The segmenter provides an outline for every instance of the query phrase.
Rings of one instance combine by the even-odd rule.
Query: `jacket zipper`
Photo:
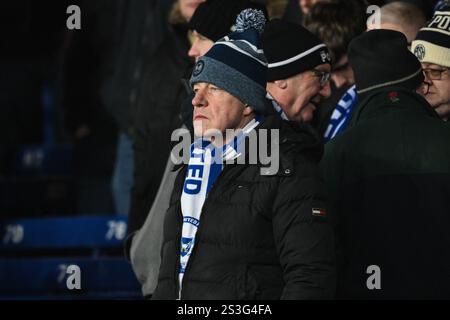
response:
[[[178,298],[180,301],[182,297],[183,285],[188,275],[188,271],[190,270],[191,263],[194,258],[197,251],[198,245],[197,240],[200,239],[203,224],[201,222],[194,239],[194,247],[190,257],[186,266],[184,276],[181,285],[181,291],[180,288],[178,271],[179,267],[177,268],[176,279],[178,284],[177,289],[178,287]],[[207,208],[209,196],[217,189],[218,183],[224,175],[226,169],[232,166],[225,166],[222,172],[215,182],[210,191],[206,197],[204,204],[202,208],[200,217],[203,217],[205,209]],[[179,250],[178,254],[177,265],[179,266],[180,262],[179,261]],[[181,207],[180,207],[180,213],[182,218]],[[180,234],[181,237],[182,230]]]
[[[181,296],[180,291],[179,276],[180,260],[179,255],[180,257],[181,247],[181,240],[182,232],[183,218],[181,210],[181,202],[180,202],[177,209],[178,214],[181,219],[182,225],[181,223],[181,228],[178,224],[177,228],[178,228],[177,238],[175,238],[179,240],[177,245],[175,247],[175,255],[177,258],[175,265],[174,271],[175,277],[174,276],[175,282],[175,289],[174,296],[179,300]],[[183,190],[183,185],[181,188],[181,192],[180,192],[179,196],[180,198]],[[185,175],[185,172],[182,174]],[[184,167],[183,169],[180,170],[184,170]]]

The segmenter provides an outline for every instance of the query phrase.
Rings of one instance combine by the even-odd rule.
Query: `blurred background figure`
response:
[[[289,0],[283,19],[288,21],[289,22],[300,24],[303,24],[303,20],[305,15],[309,13],[310,9],[315,3],[325,1],[330,1],[328,0]]]
[[[338,89],[351,86],[354,82],[354,77],[353,72],[348,63],[347,51],[348,45],[353,38],[365,31],[365,12],[367,5],[366,1],[354,0],[337,0],[332,2],[320,2],[313,6],[310,11],[305,17],[305,27],[320,38],[329,48],[333,64],[331,79],[335,88]]]
[[[387,29],[402,32],[407,38],[409,45],[415,38],[420,28],[424,26],[426,22],[426,14],[421,7],[414,3],[403,1],[397,1],[386,4],[380,9],[380,25],[378,26],[375,22],[376,18],[372,20],[373,16],[368,19],[367,28],[368,30],[379,29]]]
[[[308,14],[313,5],[321,1],[319,0],[299,0],[299,5],[301,10],[304,15]]]
[[[118,44],[117,21],[120,15],[121,4],[119,0],[80,1],[82,23],[81,30],[66,30],[61,47],[62,62],[60,95],[64,114],[64,123],[70,142],[73,146],[73,164],[74,190],[76,206],[74,211],[78,214],[105,214],[114,212],[113,199],[110,187],[116,154],[115,150],[117,142],[116,124],[107,110],[104,102],[101,97],[100,90],[110,71],[112,62],[116,53]]]
[[[69,141],[64,125],[60,91],[62,85],[60,79],[63,59],[61,47],[65,30],[66,9],[69,1],[62,1],[52,5],[49,1],[40,3],[30,0],[15,1],[0,4],[2,27],[0,31],[0,123],[0,219],[27,215],[36,216],[47,214],[67,214],[73,212],[74,198],[70,168],[70,147],[61,145]]]
[[[352,69],[348,62],[347,51],[350,41],[365,31],[365,15],[367,2],[358,0],[336,1],[329,2],[319,2],[312,6],[309,12],[305,17],[305,26],[325,43],[329,49],[332,60],[331,77],[331,96],[319,105],[314,121],[314,124],[318,131],[320,136],[323,136],[325,141],[329,140],[345,128],[350,112],[357,102],[354,84],[354,74]]]
[[[437,2],[434,7],[433,12],[441,10],[445,7],[450,5],[450,1],[448,0],[441,0],[437,1]]]
[[[188,29],[188,22],[193,14],[192,5],[198,6],[202,1],[179,0],[174,2],[168,13],[162,18],[165,31],[155,49],[147,54],[145,61],[139,70],[142,77],[138,87],[133,126],[133,143],[134,179],[132,184],[129,223],[129,233],[133,233],[142,226],[153,202],[162,178],[171,146],[171,132],[181,126],[180,105],[187,95],[186,89],[182,79],[191,69],[194,60],[189,58],[188,53],[192,36]]]
[[[145,90],[153,90],[147,87],[150,81],[156,81],[159,73],[149,74],[148,69],[149,64],[154,63],[156,53],[169,34],[179,28],[183,29],[187,19],[194,11],[200,0],[163,1],[159,0],[135,0],[121,2],[122,8],[117,26],[119,37],[117,51],[108,76],[102,87],[102,98],[109,112],[115,120],[119,129],[118,136],[118,141],[112,186],[116,214],[128,215],[131,203],[131,190],[133,183],[133,152],[132,148],[136,113],[140,105],[150,105],[155,101],[149,100],[149,95],[145,95]],[[185,29],[184,36],[188,37]]]
[[[159,64],[157,54],[161,55],[161,48],[169,39],[181,35],[182,39],[176,41],[184,41],[183,46],[187,46],[187,33],[186,24],[196,8],[203,0],[181,0],[175,1],[149,0],[133,0],[131,1],[122,1],[121,16],[117,25],[119,37],[117,50],[110,74],[102,88],[102,97],[106,106],[119,128],[115,167],[112,185],[116,213],[122,215],[128,215],[131,204],[131,189],[133,185],[133,174],[134,170],[133,157],[133,147],[136,113],[141,105],[152,106],[156,112],[168,112],[161,103],[171,104],[163,99],[156,101],[152,96],[156,87],[153,85],[160,82],[164,76],[164,68],[172,65]],[[167,122],[157,123],[161,119],[155,114],[150,125],[156,125],[163,129]],[[159,166],[156,159],[154,173],[158,178],[158,173],[164,165],[163,161]],[[147,191],[147,196],[151,199],[157,189]],[[150,71],[150,67],[158,65],[162,69]],[[168,88],[163,85],[161,89]]]
[[[289,0],[287,7],[283,16],[283,19],[287,20],[287,21],[300,24],[304,24],[305,16],[309,14],[313,7],[318,3],[342,3],[344,2],[333,0]],[[363,0],[359,1],[361,5],[365,5],[364,12],[366,11],[367,5],[372,5],[372,4],[380,6],[386,2],[383,0],[369,0],[367,1]],[[354,16],[358,19],[360,17]]]
[[[116,126],[106,109],[100,95],[100,89],[111,69],[119,44],[118,22],[123,1],[107,0],[83,1],[78,0],[46,1],[19,0],[0,3],[0,16],[2,23],[0,30],[0,107],[1,112],[0,185],[0,299],[94,299],[139,297],[137,283],[130,266],[123,257],[122,244],[126,234],[127,219],[115,218],[110,183],[114,164],[116,141]],[[78,265],[83,275],[82,291],[70,291],[66,285],[68,265]],[[69,4],[80,8],[81,29],[69,30],[66,25]]]

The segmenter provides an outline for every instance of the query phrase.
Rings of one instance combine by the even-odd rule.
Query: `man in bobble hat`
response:
[[[332,298],[334,294],[334,237],[324,209],[323,185],[318,176],[318,170],[315,162],[320,155],[320,146],[312,145],[306,133],[296,132],[274,114],[266,116],[265,88],[267,64],[258,38],[265,22],[262,12],[249,9],[239,15],[235,32],[217,41],[208,53],[198,60],[190,81],[195,93],[193,122],[196,135],[200,137],[191,147],[189,163],[182,166],[176,180],[164,226],[164,237],[161,253],[162,260],[157,287],[152,299],[219,299],[223,300],[266,299],[311,299]],[[247,162],[250,150],[244,147],[252,135],[260,138],[260,129],[278,129],[281,141],[279,149],[280,166],[270,174],[259,164]],[[242,129],[230,139],[219,139],[227,129]],[[229,164],[229,160],[235,160],[236,164]]]
[[[419,61],[408,49],[406,37],[399,32],[388,30],[374,30],[363,34],[351,42],[348,54],[350,64],[354,70],[359,103],[354,112],[347,130],[326,145],[325,155],[322,163],[330,201],[330,214],[337,218],[338,266],[338,298],[377,299],[429,299],[450,297],[450,252],[448,248],[450,237],[448,230],[450,223],[450,203],[447,198],[450,193],[450,150],[449,145],[450,127],[440,119],[424,98],[417,94],[416,90],[423,90],[424,78]]]
[[[142,286],[142,292],[145,297],[151,297],[156,287],[160,263],[159,249],[162,242],[164,217],[168,207],[176,176],[170,154],[155,198],[149,198],[148,193],[155,182],[153,178],[154,170],[150,163],[155,155],[155,151],[148,137],[149,125],[146,116],[153,116],[154,109],[144,108],[140,110],[143,117],[139,117],[136,127],[135,142],[135,188],[133,188],[133,205],[130,214],[128,229],[129,234],[126,240],[126,254],[131,263],[136,276]],[[265,10],[264,6],[256,4],[248,0],[234,0],[230,1],[216,0],[208,0],[200,4],[195,11],[189,23],[189,27],[193,34],[193,42],[188,54],[193,58],[198,59],[202,56],[213,46],[215,42],[235,29],[236,18],[243,9],[250,8],[261,8]],[[192,103],[191,88],[187,88],[186,97],[183,102],[177,119],[182,120],[183,128],[192,129]]]

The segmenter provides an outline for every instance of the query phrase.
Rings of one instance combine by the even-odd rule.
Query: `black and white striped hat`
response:
[[[431,63],[446,67],[450,67],[450,7],[448,6],[436,11],[436,12],[428,25],[420,30],[416,38],[412,44],[411,50],[421,62],[427,63]]]
[[[271,82],[277,80],[286,79],[293,76],[312,69],[317,66],[326,63],[331,64],[331,59],[327,46],[313,34],[303,27],[299,25],[278,19],[275,19],[267,23],[263,35],[263,46],[266,57],[268,61],[268,68],[267,81]]]

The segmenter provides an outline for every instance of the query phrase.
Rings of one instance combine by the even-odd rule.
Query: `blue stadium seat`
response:
[[[0,262],[0,292],[4,295],[15,296],[19,298],[24,294],[38,298],[43,298],[50,295],[56,298],[60,295],[62,297],[74,296],[85,299],[86,295],[96,296],[101,297],[107,294],[112,298],[121,296],[125,297],[124,292],[128,293],[129,297],[139,297],[139,287],[128,262],[121,258],[43,258],[37,259],[25,258],[23,259],[3,259]],[[80,289],[70,287],[71,279],[70,280],[71,273],[69,267],[74,265],[80,268]],[[121,293],[114,296],[114,292]]]
[[[36,145],[34,146],[25,146],[18,152],[15,165],[15,172],[19,174],[30,174],[53,175],[70,175],[72,168],[72,157],[73,147],[70,145]]]
[[[126,235],[127,221],[126,217],[107,216],[70,217],[46,218],[26,219],[10,220],[6,223],[0,224],[0,234],[2,241],[0,245],[0,251],[14,250],[15,251],[35,249],[53,249],[76,248],[94,248],[98,249],[116,247],[121,247]]]
[[[130,265],[124,258],[122,254],[123,241],[126,235],[127,217],[105,216],[85,217],[25,219],[10,220],[0,225],[1,238],[0,251],[0,299],[137,299],[142,298],[139,284],[135,277]],[[79,276],[79,288],[73,286],[77,281],[75,276]]]

